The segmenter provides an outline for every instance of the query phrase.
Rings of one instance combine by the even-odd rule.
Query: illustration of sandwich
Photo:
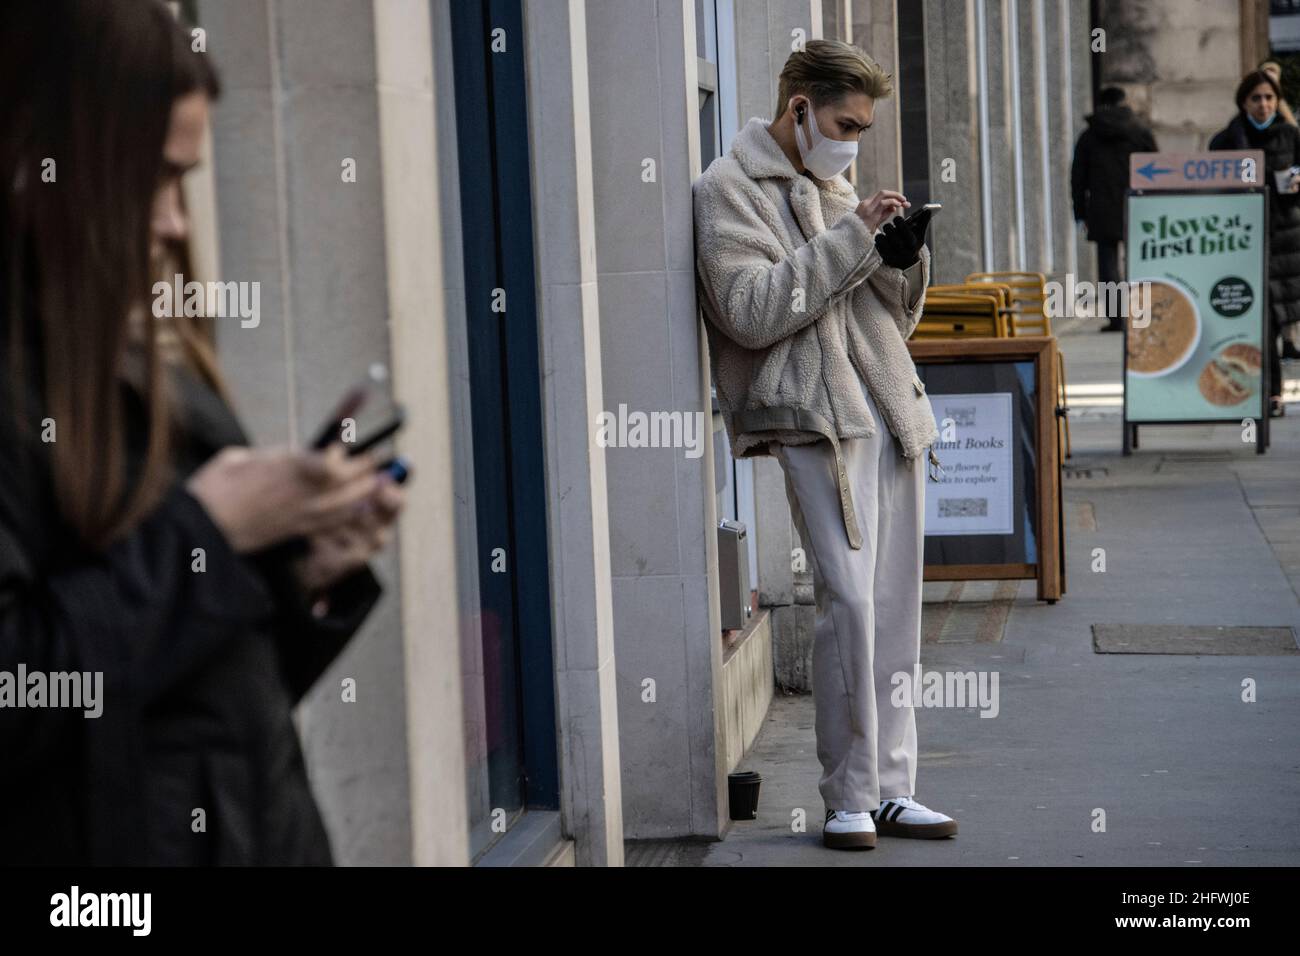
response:
[[[1255,394],[1255,387],[1259,378],[1262,356],[1257,347],[1244,343],[1235,343],[1225,348],[1205,365],[1198,378],[1198,386],[1203,396],[1212,404],[1223,406],[1232,406],[1242,403]]]

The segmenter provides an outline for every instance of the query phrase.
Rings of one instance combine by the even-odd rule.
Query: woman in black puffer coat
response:
[[[1262,149],[1265,153],[1265,169],[1260,172],[1270,191],[1269,258],[1269,333],[1275,339],[1269,363],[1270,415],[1283,415],[1280,345],[1277,340],[1285,327],[1300,320],[1300,190],[1279,194],[1273,173],[1300,164],[1300,128],[1283,121],[1277,111],[1282,94],[1275,80],[1267,73],[1256,71],[1244,76],[1236,92],[1237,116],[1209,141],[1210,150]]]

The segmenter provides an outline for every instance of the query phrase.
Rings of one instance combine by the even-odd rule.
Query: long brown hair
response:
[[[158,319],[155,341],[167,345],[159,348],[162,356],[172,363],[182,365],[206,384],[230,406],[235,402],[220,367],[216,351],[214,318],[208,315],[189,316],[181,309],[175,309],[172,315]],[[190,239],[170,239],[164,242],[164,251],[154,280],[170,283],[176,273],[188,278],[196,276]]]
[[[169,415],[156,344],[156,323],[146,301],[150,288],[150,222],[153,199],[163,170],[163,150],[174,100],[198,89],[217,96],[217,79],[205,55],[191,51],[188,33],[159,0],[42,0],[38,3],[0,3],[0,206],[3,281],[11,292],[3,304],[16,366],[28,329],[38,340],[39,364],[25,371],[42,377],[43,413],[54,420],[58,438],[50,445],[53,485],[61,516],[86,545],[101,548],[133,525],[157,503],[170,480]],[[123,407],[120,394],[131,312],[143,304],[147,330],[143,343],[145,372],[139,385],[149,419],[147,446],[139,473],[127,474]]]

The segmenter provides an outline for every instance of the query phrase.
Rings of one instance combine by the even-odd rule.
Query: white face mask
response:
[[[805,107],[805,115],[810,132],[811,143],[807,141],[803,124],[796,122],[796,141],[802,162],[813,175],[823,180],[830,179],[846,170],[857,156],[858,141],[845,141],[833,139],[822,134],[809,101]]]

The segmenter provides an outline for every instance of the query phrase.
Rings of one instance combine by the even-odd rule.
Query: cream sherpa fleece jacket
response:
[[[761,118],[752,117],[737,135],[728,154],[713,161],[693,186],[698,294],[706,321],[714,381],[734,458],[768,454],[768,443],[801,444],[827,438],[835,450],[846,531],[853,548],[862,546],[839,445],[841,439],[874,436],[877,426],[861,394],[859,379],[864,381],[906,459],[913,464],[939,435],[932,409],[905,343],[920,319],[929,277],[930,253],[921,247],[921,294],[911,309],[906,308],[907,280],[901,270],[884,265],[874,244],[874,233],[853,211],[860,200],[842,175],[823,181],[797,173]],[[791,235],[777,203],[786,202],[775,180],[792,179],[789,202],[803,235]]]

